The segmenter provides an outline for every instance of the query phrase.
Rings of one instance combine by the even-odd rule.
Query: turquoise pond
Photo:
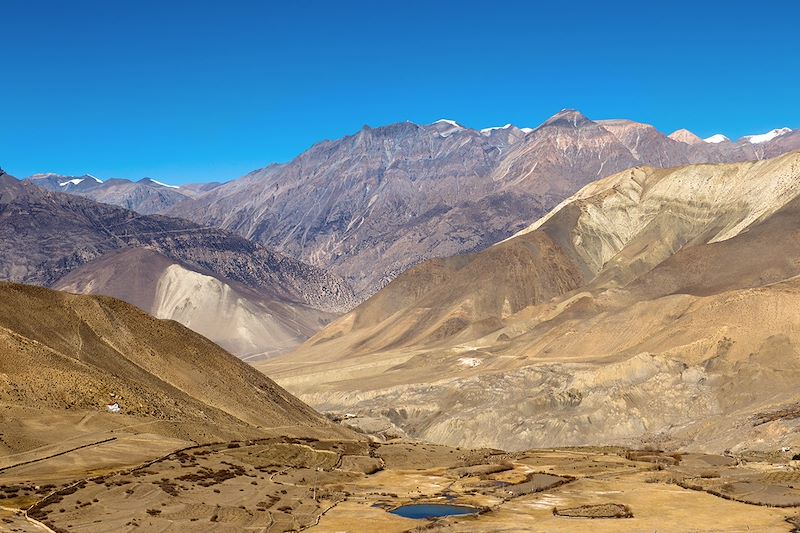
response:
[[[407,518],[418,519],[426,519],[453,516],[477,514],[480,510],[474,507],[446,504],[410,504],[401,506],[389,511],[393,514]]]

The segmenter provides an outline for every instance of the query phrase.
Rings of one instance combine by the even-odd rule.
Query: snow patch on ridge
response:
[[[178,186],[166,184],[150,178],[149,180],[154,183],[161,186],[174,189],[179,189],[180,187]]]
[[[481,133],[489,133],[496,130],[508,129],[512,127],[512,124],[508,123],[503,126],[497,127],[493,127],[485,128],[480,130]]]
[[[725,136],[721,134],[716,134],[702,140],[707,143],[717,144],[722,142],[729,141],[729,139]]]
[[[73,185],[77,185],[84,181],[84,178],[77,178],[63,182],[58,184],[62,187],[65,187],[71,184]]]
[[[785,127],[778,129],[774,129],[766,133],[753,135],[744,136],[743,139],[746,140],[752,144],[758,144],[770,141],[777,137],[793,131],[789,128]]]
[[[461,128],[463,127],[455,121],[448,119],[440,119],[436,121],[432,124],[437,124],[441,123],[448,124],[454,127]]]

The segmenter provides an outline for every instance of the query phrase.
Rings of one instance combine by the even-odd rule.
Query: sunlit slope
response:
[[[338,432],[328,422],[266,377],[204,338],[174,321],[158,320],[121,301],[103,297],[78,296],[35,287],[2,283],[0,287],[0,376],[0,400],[7,405],[37,409],[40,413],[105,412],[107,403],[119,403],[121,414],[137,417],[151,425],[146,431],[165,432],[169,436],[199,440],[276,431],[293,434]]]
[[[703,447],[756,445],[770,433],[772,441],[792,440],[800,353],[800,291],[800,154],[790,154],[773,160],[729,165],[698,165],[666,170],[635,168],[591,184],[519,235],[478,254],[428,262],[402,276],[378,294],[316,335],[294,353],[260,366],[302,398],[319,408],[384,415],[410,433],[440,442],[513,448],[594,443],[641,443],[642,439],[665,439]]]

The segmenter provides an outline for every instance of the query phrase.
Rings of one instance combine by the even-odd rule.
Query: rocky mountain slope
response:
[[[168,213],[207,225],[225,228],[296,258],[330,269],[350,281],[361,298],[368,296],[405,269],[424,260],[481,250],[521,229],[524,221],[534,220],[587,183],[637,165],[669,167],[694,163],[758,160],[800,148],[800,131],[788,131],[766,141],[750,138],[735,142],[708,143],[681,132],[668,138],[649,125],[624,120],[592,121],[575,111],[563,110],[534,130],[508,126],[477,131],[446,120],[422,126],[406,122],[378,128],[365,127],[356,134],[338,140],[319,143],[287,164],[270,166],[168,209]]]
[[[155,214],[161,212],[178,203],[214,189],[219,183],[193,184],[180,186],[168,185],[149,178],[144,178],[136,182],[125,179],[110,179],[103,181],[91,175],[75,176],[63,176],[55,174],[36,174],[25,179],[40,187],[53,192],[63,192],[85,197],[100,202],[119,206],[143,214]]]
[[[798,444],[800,355],[797,310],[800,298],[800,154],[792,153],[771,160],[721,165],[692,165],[671,169],[636,167],[590,184],[517,235],[478,254],[428,261],[406,272],[366,302],[327,327],[293,354],[259,365],[301,398],[320,408],[385,418],[412,435],[439,442],[521,449],[532,446],[663,443],[717,449]]]
[[[280,346],[289,347],[315,330],[334,313],[347,309],[353,305],[353,292],[344,281],[320,269],[276,253],[227,231],[202,227],[182,220],[160,216],[144,216],[124,209],[61,193],[52,193],[4,174],[0,176],[0,279],[53,287],[68,274],[73,276],[59,286],[83,292],[106,294],[128,299],[147,310],[192,324],[242,355],[274,352]],[[233,322],[211,324],[206,306],[213,303],[226,310],[218,319]],[[138,252],[110,254],[133,248],[145,248],[152,251],[153,262],[141,261]],[[259,325],[254,325],[254,315],[265,312]],[[144,294],[153,295],[152,302]]]

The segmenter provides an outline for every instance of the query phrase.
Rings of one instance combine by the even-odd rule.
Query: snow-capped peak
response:
[[[716,134],[702,140],[707,143],[718,144],[729,140],[727,137],[721,134]]]
[[[778,129],[774,129],[766,133],[753,135],[744,136],[743,139],[753,144],[758,144],[770,141],[775,138],[779,136],[783,135],[792,131],[790,128],[785,127]]]
[[[532,132],[533,130],[534,132],[534,128],[526,127],[522,127],[524,128],[520,128],[521,131],[527,134]]]
[[[91,179],[98,183],[98,184],[102,184],[103,182],[104,181],[90,174],[87,174],[86,177]]]
[[[65,187],[71,184],[76,186],[85,180],[83,179],[85,178],[75,178],[58,184],[62,187]]]
[[[496,130],[508,129],[512,127],[512,124],[509,123],[505,125],[498,127],[493,127],[485,128],[480,130],[481,133],[489,133]]]
[[[455,121],[448,119],[440,119],[436,121],[432,124],[437,124],[441,123],[448,124],[454,127],[461,128],[463,127]]]

